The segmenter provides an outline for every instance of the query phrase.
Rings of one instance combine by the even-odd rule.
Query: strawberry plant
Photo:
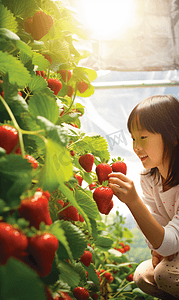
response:
[[[126,266],[132,263],[119,251],[115,250],[114,238],[103,223],[101,214],[108,215],[113,206],[112,193],[108,186],[108,174],[113,171],[109,163],[110,157],[106,140],[98,134],[88,135],[82,131],[80,118],[84,113],[84,107],[78,102],[77,97],[90,97],[94,92],[93,81],[98,77],[94,70],[80,66],[80,60],[87,57],[91,52],[81,50],[81,45],[86,36],[71,10],[60,1],[44,0],[45,1],[1,0],[0,6],[0,159],[0,299],[28,300],[67,299],[102,299],[115,298],[120,292],[125,300],[125,288],[130,286],[130,295],[137,300],[137,294],[133,293],[134,282],[126,279],[135,269]],[[98,191],[107,191],[108,196],[103,205]],[[101,166],[107,165],[107,171],[103,168],[98,172]],[[117,252],[111,254],[110,249]]]

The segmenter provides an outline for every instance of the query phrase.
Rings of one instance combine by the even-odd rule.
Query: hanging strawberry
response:
[[[79,157],[79,163],[83,168],[86,172],[91,172],[92,170],[93,165],[94,161],[94,156],[92,154],[88,153],[86,154],[84,154]]]
[[[17,144],[19,139],[17,130],[13,127],[8,125],[4,125],[0,126],[0,147],[4,148],[5,149],[7,154],[11,153],[11,152],[15,147]]]

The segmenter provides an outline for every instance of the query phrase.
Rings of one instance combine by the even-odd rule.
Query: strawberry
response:
[[[92,260],[92,253],[89,251],[84,251],[84,254],[81,256],[80,260],[86,267],[90,267],[89,266]]]
[[[46,13],[42,11],[39,11],[34,14],[33,18],[32,33],[31,33],[33,38],[36,40],[40,40],[43,36],[47,34],[51,28],[53,24],[53,20],[51,16],[46,14]]]
[[[102,186],[100,187],[98,187],[94,190],[93,197],[97,204],[99,210],[102,214],[106,214],[108,210],[108,208],[112,199],[113,195],[113,190],[111,188]]]
[[[91,296],[93,300],[97,300],[99,296],[98,294],[92,294]]]
[[[101,184],[103,183],[101,182],[108,180],[108,176],[111,172],[112,174],[112,169],[110,165],[106,163],[102,163],[98,165],[97,165],[96,169],[96,173],[98,178],[98,180],[100,183]]]
[[[50,55],[46,53],[41,54],[46,58],[44,59],[47,59],[50,63],[51,65],[52,63],[52,59]]]
[[[62,84],[60,80],[58,79],[52,78],[50,78],[47,80],[48,86],[54,93],[56,95],[58,94],[62,87]]]
[[[111,200],[107,210],[106,209],[105,215],[108,215],[113,207],[114,205],[113,200]]]
[[[127,278],[126,276],[126,280],[130,281],[129,282],[133,281],[133,274],[130,274]]]
[[[75,152],[72,150],[70,150],[70,152],[71,156],[75,156]]]
[[[94,161],[94,156],[92,154],[88,153],[89,154],[84,154],[79,157],[79,163],[86,172],[91,172],[92,170],[93,165]]]
[[[96,182],[92,182],[89,186],[89,189],[92,190],[95,188],[96,188]]]
[[[73,97],[72,96],[74,92],[74,88],[71,86],[67,86],[67,94],[69,97]]]
[[[120,243],[119,243],[124,249],[124,243],[122,242]]]
[[[64,205],[64,201],[59,199],[56,200],[59,205],[60,203],[60,205],[63,209]]]
[[[129,245],[125,245],[124,248],[125,252],[129,251],[130,250],[130,246]]]
[[[28,262],[32,268],[36,270],[36,271],[39,275],[41,277],[47,276],[51,271],[53,261],[59,244],[58,240],[53,234],[49,233],[43,233],[41,234],[32,236],[29,240],[29,245],[27,250],[28,254]]]
[[[30,162],[32,166],[35,170],[38,166],[38,162],[34,159],[36,158],[33,158],[33,157],[29,155],[25,155],[25,160],[26,158],[29,162],[29,164]]]
[[[52,293],[48,287],[46,285],[44,288],[45,292],[46,300],[53,300]]]
[[[7,154],[11,153],[11,152],[17,144],[19,139],[18,136],[18,132],[14,127],[7,125],[4,125],[0,126],[0,147],[4,148],[5,149]]]
[[[125,254],[125,251],[123,247],[122,249],[120,248],[116,249],[123,254],[124,252]]]
[[[78,89],[80,93],[84,93],[88,88],[88,84],[86,82],[82,81],[80,82],[78,82],[77,85],[77,89]]]
[[[59,72],[61,76],[63,81],[66,82],[68,82],[70,80],[71,76],[72,75],[70,70],[61,69],[57,71],[58,74]]]
[[[35,193],[34,196],[26,198],[22,200],[21,199],[21,203],[18,209],[19,214],[21,218],[24,218],[30,222],[30,226],[33,226],[39,229],[39,226],[41,222],[43,222],[47,225],[51,225],[52,223],[49,210],[49,201],[47,197],[43,194],[44,193],[39,191]]]
[[[79,175],[74,174],[74,177],[77,179],[80,186],[82,185],[83,178]]]
[[[109,272],[105,272],[103,275],[106,279],[107,282],[110,283],[113,281],[113,277],[111,273]]]
[[[54,300],[71,300],[71,298],[68,294],[68,293],[60,291],[59,294],[60,292],[61,296],[57,295],[55,296]]]
[[[5,222],[1,222],[0,225],[0,264],[5,265],[10,256],[11,257],[18,257],[27,249],[28,245],[28,240],[26,236],[22,233],[17,230],[16,228],[9,224]]]
[[[84,222],[84,219],[82,215],[80,213],[79,216],[79,220],[80,222]]]
[[[38,71],[37,69],[36,74],[36,75],[41,76],[44,78],[45,78],[45,71]]]
[[[64,204],[63,208],[65,208],[64,210],[60,212],[59,213],[59,219],[63,219],[69,221],[79,221],[79,219],[78,210],[72,205],[70,205],[70,206],[66,208],[65,207],[69,205],[69,202],[68,202]]]
[[[115,161],[112,165],[112,171],[115,172],[120,172],[124,174],[125,176],[127,172],[127,166],[124,161],[117,160],[119,161]]]
[[[25,30],[27,33],[32,34],[33,28],[33,18],[32,17],[28,17],[25,22],[24,24],[25,26]]]
[[[83,287],[76,287],[73,291],[73,293],[74,297],[78,300],[88,300],[89,298],[89,293],[87,289]]]

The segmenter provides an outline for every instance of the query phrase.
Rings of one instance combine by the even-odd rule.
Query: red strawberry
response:
[[[95,188],[96,188],[96,182],[92,182],[89,186],[89,189],[92,190]]]
[[[41,222],[43,222],[47,225],[51,225],[52,223],[49,210],[49,201],[47,197],[41,192],[39,191],[34,194],[34,196],[21,200],[21,203],[18,210],[19,214],[21,218],[24,218],[30,222],[30,226],[33,226],[39,229],[39,226]]]
[[[89,293],[87,289],[83,287],[76,287],[73,291],[73,293],[74,297],[78,300],[88,300],[89,298]]]
[[[62,87],[62,84],[60,80],[58,79],[52,78],[50,78],[47,80],[48,86],[54,93],[56,95],[58,94]]]
[[[78,89],[80,93],[84,93],[88,88],[88,84],[86,82],[82,81],[80,82],[78,82],[77,85],[77,89]]]
[[[36,74],[36,75],[41,76],[44,78],[45,78],[45,72],[43,71],[38,71],[37,69]]]
[[[42,11],[37,11],[33,17],[32,36],[35,40],[40,40],[43,36],[47,34],[51,28],[53,24],[53,20],[51,16],[46,14],[46,13]]]
[[[112,169],[110,165],[106,163],[102,163],[98,165],[97,165],[96,169],[96,173],[98,178],[98,180],[100,183],[101,184],[103,183],[101,182],[108,180],[108,176],[111,172],[112,174]]]
[[[115,172],[120,172],[124,174],[125,176],[127,172],[127,164],[126,166],[125,162],[121,161],[117,161],[113,163],[112,166],[112,171]]]
[[[0,147],[4,148],[5,149],[7,154],[11,153],[11,152],[17,144],[19,139],[18,136],[18,132],[14,127],[7,125],[4,125],[0,126]]]
[[[92,294],[91,296],[93,300],[97,300],[99,296],[98,294]]]
[[[52,63],[52,59],[50,55],[45,53],[46,54],[42,54],[50,63],[51,65]]]
[[[124,243],[122,242],[120,243],[119,243],[124,249]]]
[[[65,209],[63,211],[59,212],[59,219],[63,219],[69,221],[79,221],[79,219],[78,210],[72,205],[69,206],[69,207],[65,208],[68,205],[69,205],[69,202],[68,202],[64,204],[63,209],[64,207]]]
[[[79,220],[80,222],[84,222],[84,219],[82,215],[80,213],[79,216]]]
[[[117,250],[122,253],[126,253],[125,252],[124,248],[120,249],[122,248],[118,248]]]
[[[133,281],[133,274],[130,274],[127,278],[126,276],[126,280],[130,281],[129,282]]]
[[[90,267],[89,266],[92,260],[92,253],[89,251],[84,251],[84,254],[81,256],[80,260],[86,267]]]
[[[35,170],[38,166],[38,162],[34,159],[36,158],[33,158],[33,157],[29,155],[25,155],[25,160],[26,158],[29,162],[29,164],[30,162],[32,166]]]
[[[113,196],[113,190],[111,188],[102,186],[100,187],[98,187],[94,190],[93,197],[97,204],[99,210],[102,214],[106,214],[107,211]]]
[[[94,156],[92,154],[88,153],[89,154],[84,154],[79,157],[79,163],[83,168],[86,172],[91,172],[92,170],[93,165],[94,161]]]
[[[54,299],[55,300],[71,300],[71,298],[68,294],[68,293],[60,291],[59,293],[61,294],[61,298],[58,294],[58,296],[56,295]]]
[[[70,150],[70,152],[71,156],[75,156],[75,152],[72,150]]]
[[[69,97],[73,97],[72,96],[74,92],[74,88],[71,86],[67,86],[67,94]]]
[[[45,292],[46,300],[53,300],[52,293],[48,287],[46,285],[44,288]]]
[[[129,245],[125,245],[124,248],[125,252],[129,251],[130,250],[130,246]]]
[[[25,31],[30,34],[32,34],[33,28],[33,19],[34,18],[31,17],[27,18],[24,24],[25,26]]]
[[[104,273],[103,275],[106,279],[107,282],[110,283],[113,281],[113,277],[111,273],[109,272]]]
[[[64,201],[59,199],[56,200],[59,205],[60,203],[60,205],[63,209],[64,205]]]
[[[26,236],[22,233],[17,230],[16,228],[9,224],[4,222],[1,222],[0,225],[0,264],[5,265],[10,256],[11,257],[18,257],[27,249],[28,245],[28,240]]]
[[[77,179],[80,186],[82,185],[83,178],[79,175],[74,174],[74,177]]]
[[[47,276],[51,271],[53,261],[55,256],[55,252],[57,251],[59,243],[58,240],[53,234],[49,233],[43,233],[43,234],[33,236],[33,237],[29,238],[28,255],[28,261],[31,267],[34,268],[41,277]]]
[[[107,210],[106,211],[105,215],[108,215],[113,207],[114,205],[113,200],[111,200]]]
[[[61,69],[57,71],[58,74],[59,72],[61,76],[63,81],[66,82],[68,82],[70,80],[71,76],[72,75],[70,70]]]

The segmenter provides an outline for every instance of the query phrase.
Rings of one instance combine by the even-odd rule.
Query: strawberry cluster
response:
[[[118,243],[121,245],[121,248],[114,247],[114,249],[122,253],[124,253],[130,250],[130,246],[128,244],[124,245],[124,243],[120,242],[122,243]]]
[[[103,270],[100,270],[101,275],[104,277],[107,283],[112,283],[114,279],[111,273],[106,271],[107,270],[101,269]]]

